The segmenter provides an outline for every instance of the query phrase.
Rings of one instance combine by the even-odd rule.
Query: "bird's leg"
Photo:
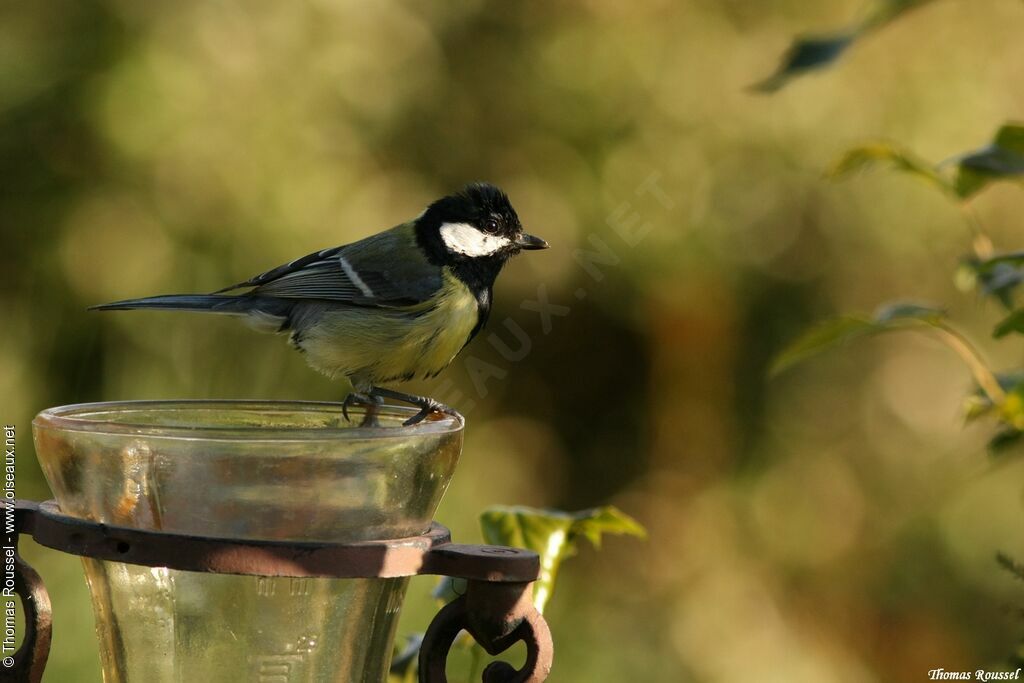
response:
[[[360,427],[380,427],[381,425],[378,418],[378,414],[384,402],[381,398],[370,396],[370,401],[366,406],[364,417],[360,423]]]
[[[387,398],[410,404],[420,408],[420,412],[403,422],[403,426],[410,426],[419,423],[429,415],[435,412],[455,415],[455,410],[429,397],[408,394],[380,387],[374,386],[368,392],[370,396],[381,400]]]
[[[367,393],[355,392],[350,392],[346,397],[342,403],[342,411],[343,415],[347,421],[351,421],[348,412],[349,407],[356,405],[362,405],[366,407],[366,411],[359,427],[379,426],[377,415],[379,406],[383,403],[383,399],[379,398]]]

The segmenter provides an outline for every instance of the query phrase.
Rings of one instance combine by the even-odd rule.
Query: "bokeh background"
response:
[[[862,0],[521,3],[308,2],[46,0],[0,5],[0,227],[3,233],[2,419],[19,427],[19,496],[48,497],[30,442],[30,418],[46,406],[96,400],[158,398],[340,399],[346,389],[312,372],[282,340],[257,334],[229,319],[159,313],[87,314],[86,305],[147,294],[213,290],[315,249],[350,241],[415,216],[428,201],[468,181],[487,178],[508,190],[527,228],[554,246],[513,261],[499,280],[490,331],[515,349],[509,318],[529,336],[529,350],[510,362],[482,335],[438,382],[414,387],[464,407],[469,423],[462,465],[438,516],[463,542],[479,541],[476,516],[486,505],[508,503],[575,509],[613,502],[648,526],[651,539],[614,538],[566,563],[548,613],[558,645],[553,683],[608,681],[921,681],[929,669],[970,670],[1003,666],[1024,634],[1024,588],[994,562],[998,550],[1024,557],[1024,464],[985,456],[986,426],[963,427],[958,406],[971,377],[944,346],[914,335],[874,339],[816,359],[772,380],[765,372],[773,354],[814,320],[900,298],[944,303],[968,333],[983,341],[1000,312],[955,288],[951,274],[971,240],[962,214],[932,188],[883,172],[836,184],[821,175],[843,149],[869,139],[893,139],[934,160],[983,145],[1004,120],[1024,117],[1024,6],[1014,0],[932,2],[856,45],[837,67],[764,97],[746,88],[770,73],[794,33],[846,26],[863,8]],[[99,681],[89,600],[78,561],[29,545],[25,553],[46,578],[55,604],[55,641],[46,681]],[[998,249],[1022,248],[1020,188],[1000,185],[972,204]],[[434,608],[428,578],[413,584],[400,633],[422,630]],[[1020,344],[982,345],[996,367],[1020,362]],[[562,309],[547,324],[529,307],[539,290]],[[597,271],[575,252],[603,251]]]

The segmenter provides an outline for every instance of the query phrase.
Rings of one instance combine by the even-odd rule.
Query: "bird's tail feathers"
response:
[[[164,295],[118,301],[89,307],[89,310],[117,310],[154,309],[210,312],[230,314],[245,314],[261,308],[261,303],[268,303],[258,298],[210,294],[203,295],[189,294],[180,295]]]

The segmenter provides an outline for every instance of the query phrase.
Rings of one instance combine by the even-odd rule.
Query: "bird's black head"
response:
[[[433,202],[416,222],[418,239],[432,261],[441,265],[454,266],[474,262],[482,266],[489,264],[488,270],[497,269],[511,256],[525,249],[542,249],[548,246],[544,240],[525,233],[517,215],[505,193],[496,187],[486,183],[473,183],[456,193]]]

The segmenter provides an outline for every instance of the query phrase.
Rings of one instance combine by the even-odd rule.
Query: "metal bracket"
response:
[[[40,683],[49,653],[52,634],[52,611],[49,596],[41,577],[32,567],[25,562],[15,550],[14,578],[14,592],[21,597],[25,612],[25,627],[23,641],[13,657],[14,664],[9,668],[0,669],[0,680],[30,683]]]
[[[518,671],[503,663],[494,663],[483,672],[484,683],[539,683],[545,680],[551,666],[552,642],[546,623],[532,605],[532,585],[540,571],[539,555],[528,550],[498,546],[453,544],[448,530],[436,522],[421,536],[351,543],[289,542],[230,539],[132,529],[88,521],[61,513],[55,502],[15,501],[15,533],[28,534],[40,545],[74,555],[130,564],[223,574],[288,577],[391,578],[418,575],[441,575],[468,580],[467,593],[440,610],[428,630],[420,654],[420,683],[445,683],[444,662],[458,632],[464,628],[493,656],[520,640],[527,642],[527,665]],[[40,576],[17,556],[15,589],[26,607],[26,634],[11,669],[0,670],[0,680],[40,683],[49,650],[52,618],[49,598]]]
[[[532,604],[532,583],[489,583],[470,580],[467,585],[467,592],[441,609],[430,625],[424,637],[419,654],[419,683],[447,683],[446,664],[451,647],[461,631],[465,630],[492,656],[499,654],[521,640],[526,644],[527,656],[525,664],[518,670],[504,662],[493,662],[483,670],[483,683],[544,683],[551,669],[553,654],[551,634],[545,621]]]

